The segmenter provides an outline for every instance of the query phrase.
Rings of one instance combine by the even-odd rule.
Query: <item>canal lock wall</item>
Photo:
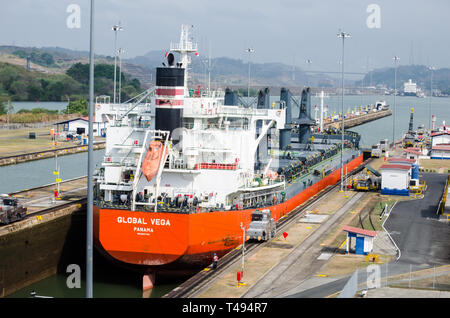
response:
[[[66,269],[69,264],[78,264],[83,274],[86,263],[79,260],[85,260],[86,230],[86,203],[77,203],[43,215],[30,216],[25,220],[0,227],[0,297],[4,297],[31,284],[59,273],[66,273]]]

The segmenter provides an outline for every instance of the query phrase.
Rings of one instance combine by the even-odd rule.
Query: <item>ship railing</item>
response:
[[[198,50],[198,46],[197,43],[187,42],[183,42],[181,43],[171,43],[170,46],[170,50],[173,51],[190,51],[194,52]]]
[[[126,166],[136,166],[137,161],[136,159],[131,157],[113,156],[105,156],[103,160],[103,163],[120,164]]]
[[[201,130],[212,129],[220,129],[222,130],[227,128],[228,126],[228,129],[238,129],[247,130],[249,126],[248,124],[230,124],[226,126],[225,124],[216,124],[210,123],[212,124],[201,124],[200,126]],[[194,123],[183,123],[183,127],[189,129],[193,129],[194,127]]]
[[[207,169],[226,170],[237,170],[238,168],[238,163],[236,162],[234,163],[201,163],[195,164],[194,169],[194,170]]]
[[[268,110],[266,109],[261,109],[245,108],[241,108],[230,106],[231,107],[223,106],[221,112],[222,113],[226,115],[236,115],[257,116],[267,116],[268,114]]]

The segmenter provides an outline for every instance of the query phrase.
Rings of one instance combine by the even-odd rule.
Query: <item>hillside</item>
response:
[[[31,59],[31,69],[42,73],[51,74],[65,74],[68,69],[77,63],[89,64],[89,52],[81,51],[76,51],[68,49],[56,47],[46,47],[42,48],[10,46],[0,46],[0,62],[3,62],[26,67],[27,59],[28,55]],[[133,64],[123,61],[122,66],[123,72],[129,74],[131,78],[136,78],[147,87],[150,82],[151,75],[151,69],[141,65]],[[96,64],[100,63],[113,65],[114,61],[113,57],[101,55],[95,55],[95,60]]]
[[[64,74],[73,65],[77,63],[88,63],[89,52],[72,50],[58,47],[45,47],[41,48],[10,46],[0,46],[0,61],[25,67],[27,57],[31,57],[31,69],[48,74]],[[302,86],[308,83],[318,86],[333,86],[335,81],[333,78],[322,74],[308,75],[299,68],[281,63],[251,63],[251,84],[255,86],[286,86],[290,87],[297,86]],[[246,87],[248,83],[248,61],[225,57],[211,58],[211,83],[213,87],[218,85],[222,87],[228,85],[238,87]],[[123,59],[122,64],[124,72],[137,79],[142,83],[143,87],[148,87],[154,83],[155,68],[161,66],[165,59],[165,51],[151,51],[144,55],[128,59]],[[208,79],[207,56],[192,56],[191,71],[191,85],[207,85]],[[111,56],[95,55],[96,63],[113,64],[115,59]]]
[[[75,63],[63,74],[53,74],[45,73],[35,70],[27,71],[25,67],[8,63],[0,62],[0,100],[4,100],[33,101],[37,100],[44,101],[62,101],[62,100],[87,98],[89,85],[89,64]],[[113,85],[114,67],[109,64],[102,64],[100,63],[95,65],[94,91],[96,95],[110,95],[113,90]],[[122,73],[122,100],[128,99],[136,95],[142,91],[139,80],[127,74]]]
[[[251,85],[284,86],[304,85],[307,81],[318,81],[319,79],[308,76],[297,67],[294,72],[292,66],[280,63],[251,63]],[[222,86],[227,85],[247,86],[248,82],[248,61],[225,57],[211,58],[211,83],[218,83]],[[140,65],[152,69],[160,66],[166,61],[164,56],[166,51],[152,51],[144,55],[125,60],[129,63]],[[208,64],[207,57],[197,56],[192,56],[191,71],[192,76],[195,80],[194,85],[199,84],[206,84],[208,75]],[[320,79],[324,78],[323,75]]]
[[[397,89],[401,91],[403,88],[403,83],[408,81],[410,79],[418,85],[423,90],[429,91],[430,87],[431,72],[427,66],[421,65],[399,65],[397,68]],[[364,82],[367,87],[371,81],[373,85],[384,85],[392,89],[394,88],[394,67],[386,68],[377,69],[366,75],[364,79]],[[450,68],[441,68],[433,70],[433,90],[438,90],[444,93],[450,93]],[[361,81],[359,81],[355,84],[360,87]]]

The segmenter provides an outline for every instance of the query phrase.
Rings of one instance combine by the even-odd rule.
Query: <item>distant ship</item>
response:
[[[409,79],[409,81],[404,83],[403,85],[404,87],[403,92],[404,96],[417,96],[418,89],[416,83],[413,83],[411,79]]]
[[[182,26],[181,42],[171,45],[165,66],[156,68],[155,98],[151,103],[131,105],[128,110],[113,104],[98,105],[99,109],[109,107],[119,113],[110,118],[103,164],[97,172],[94,193],[94,235],[96,248],[110,259],[146,273],[195,271],[212,262],[214,252],[220,257],[243,242],[244,237],[243,228],[248,228],[255,209],[269,209],[276,221],[328,186],[340,181],[341,151],[341,134],[336,130],[328,132],[314,132],[315,121],[311,117],[311,94],[309,88],[303,90],[298,118],[292,117],[292,106],[295,101],[289,90],[281,89],[280,102],[269,103],[269,88],[260,91],[255,106],[239,106],[237,93],[230,90],[220,91],[189,89],[187,84],[190,54],[197,54],[197,46],[189,40],[188,27]],[[346,130],[343,155],[344,171],[349,173],[363,163],[363,153],[359,150],[360,134]],[[177,62],[171,52],[177,52],[181,57]]]

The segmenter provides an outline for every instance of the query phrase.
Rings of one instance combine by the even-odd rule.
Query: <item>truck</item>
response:
[[[381,157],[382,153],[380,144],[376,144],[372,146],[371,155],[373,157],[379,157],[377,158]]]
[[[263,211],[255,210],[252,214],[252,220],[247,231],[247,236],[249,240],[267,241],[274,237],[276,232],[276,223],[274,219],[271,215],[271,211],[267,209],[261,210]]]
[[[23,219],[26,215],[28,209],[22,205],[18,202],[17,198],[2,194],[0,197],[0,223],[5,224]]]

